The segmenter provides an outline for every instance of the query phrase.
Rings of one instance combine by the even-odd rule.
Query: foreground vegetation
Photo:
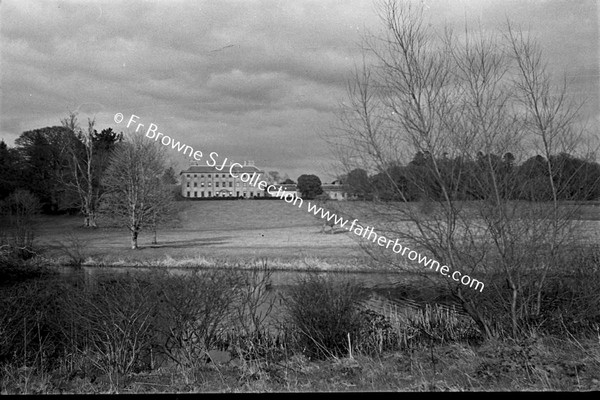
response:
[[[478,299],[478,307],[486,312],[491,339],[464,310],[449,309],[437,304],[453,297],[443,284],[422,277],[379,294],[389,298],[402,297],[422,300],[422,307],[413,309],[376,306],[363,286],[347,279],[331,279],[317,274],[274,290],[269,267],[243,262],[237,263],[199,255],[186,261],[167,257],[162,261],[141,250],[115,251],[115,244],[103,238],[115,235],[114,228],[98,228],[85,237],[68,224],[68,217],[57,217],[40,226],[38,217],[24,214],[14,224],[19,228],[3,232],[0,238],[0,382],[0,393],[77,393],[138,392],[380,390],[496,390],[500,389],[581,390],[599,389],[600,355],[600,250],[582,243],[556,258],[558,273],[549,274],[541,292],[539,313],[520,313],[518,335],[512,333],[513,322],[505,300],[510,288],[502,289],[502,276],[487,275],[485,283],[500,290],[486,290]],[[115,272],[105,275],[87,274],[82,270],[68,277],[51,272],[49,261],[76,268],[96,259],[106,261],[110,251],[122,259],[126,253],[150,272]],[[297,220],[289,220],[314,240],[336,240],[347,235],[313,235],[319,225],[300,209]],[[171,236],[203,217],[195,206],[181,209],[180,224],[163,233],[163,244],[169,246]],[[232,207],[242,213],[246,207],[262,207],[258,202],[239,207],[225,202],[214,207]],[[355,213],[364,204],[348,203],[342,211]],[[186,275],[177,275],[168,267],[190,266]],[[44,241],[53,236],[61,245],[50,249]],[[313,257],[312,267],[329,265]],[[348,262],[347,269],[357,269],[361,264]],[[269,229],[278,230],[279,221],[272,221]],[[116,260],[110,265],[129,265]],[[288,211],[283,203],[280,212]]]
[[[367,307],[369,294],[358,282],[313,274],[275,292],[271,285],[271,270],[264,264],[241,270],[224,264],[218,269],[196,270],[181,276],[162,268],[142,273],[116,273],[94,276],[75,274],[67,277],[51,274],[2,287],[0,298],[0,393],[113,393],[223,391],[432,390],[496,390],[500,389],[585,390],[600,388],[600,340],[598,308],[592,310],[590,294],[566,282],[544,296],[544,321],[529,321],[530,332],[517,338],[510,338],[510,322],[497,319],[495,339],[486,341],[472,320],[453,309],[433,304],[414,309]]]

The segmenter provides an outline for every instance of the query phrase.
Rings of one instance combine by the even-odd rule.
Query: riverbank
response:
[[[365,295],[343,274],[333,281],[321,274],[286,288],[284,301],[270,307],[277,279],[263,270],[236,271],[207,269],[172,275],[173,268],[117,272],[115,268],[105,268],[106,274],[86,274],[87,268],[76,270],[70,277],[32,280],[3,289],[0,293],[0,326],[4,327],[0,342],[0,394],[257,392],[336,391],[477,391],[514,390],[600,390],[600,344],[595,336],[533,333],[516,340],[500,337],[483,342],[470,319],[446,308],[430,307],[402,310],[396,307],[381,309],[347,308]],[[305,339],[317,339],[328,349],[325,355],[315,353],[321,346],[311,348]]]

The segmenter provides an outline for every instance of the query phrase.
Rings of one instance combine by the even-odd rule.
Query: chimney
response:
[[[246,162],[244,159],[243,166],[247,166],[247,161]]]

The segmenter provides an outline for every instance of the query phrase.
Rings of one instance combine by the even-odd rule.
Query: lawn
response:
[[[140,250],[130,250],[129,232],[104,220],[100,220],[98,229],[81,228],[82,218],[69,216],[41,216],[38,228],[38,244],[47,249],[45,254],[52,259],[58,257],[65,252],[60,248],[64,245],[73,247],[74,241],[84,245],[86,254],[96,260],[104,263],[145,261],[169,258],[175,259],[198,258],[221,258],[234,259],[265,258],[282,261],[316,259],[340,263],[355,261],[363,256],[352,234],[338,230],[337,234],[321,233],[321,221],[305,210],[281,201],[234,200],[230,201],[188,201],[175,203],[179,212],[158,231],[158,244],[152,245],[152,232],[143,231],[139,239]]]
[[[158,230],[158,244],[152,244],[152,231],[143,231],[139,239],[140,250],[130,250],[129,231],[101,218],[98,229],[81,228],[82,218],[70,216],[41,216],[38,227],[38,244],[45,249],[44,255],[53,260],[65,256],[64,246],[72,248],[81,246],[86,257],[91,257],[90,264],[111,264],[130,265],[159,260],[193,260],[197,263],[207,259],[244,260],[266,258],[282,265],[303,268],[303,264],[323,263],[340,267],[349,266],[366,266],[369,261],[358,245],[359,236],[338,227],[335,234],[321,233],[322,219],[308,212],[306,200],[301,208],[278,200],[228,200],[224,201],[184,201],[176,203],[177,212]],[[390,218],[377,211],[373,203],[357,202],[327,202],[327,208],[350,220],[357,217],[363,225],[373,227],[377,233],[389,226]],[[583,220],[583,226],[587,233],[600,234],[600,205],[586,204],[581,209],[577,219]],[[395,232],[410,229],[412,223],[399,219]]]

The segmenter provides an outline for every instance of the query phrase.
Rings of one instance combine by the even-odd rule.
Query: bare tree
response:
[[[97,185],[94,185],[94,180],[97,174],[94,159],[94,143],[93,139],[95,119],[88,119],[88,128],[85,134],[80,127],[77,120],[77,113],[71,112],[67,118],[60,120],[62,124],[76,135],[77,140],[65,149],[68,154],[71,176],[66,179],[62,179],[63,184],[77,194],[79,201],[79,207],[84,216],[84,227],[97,227],[96,220],[96,215],[101,199],[101,194]]]
[[[161,178],[167,166],[163,147],[139,135],[129,134],[124,142],[118,144],[110,159],[110,163],[102,182],[107,190],[103,210],[129,229],[131,236],[131,249],[138,249],[138,235],[144,227],[160,222],[159,215],[168,209],[172,199],[170,191],[166,189]]]
[[[366,36],[363,66],[356,69],[348,88],[348,102],[342,103],[339,127],[326,138],[347,173],[358,167],[385,177],[398,201],[377,203],[364,209],[361,219],[377,221],[387,237],[400,239],[406,246],[435,258],[441,262],[485,284],[485,295],[446,277],[446,286],[487,337],[493,336],[493,323],[506,316],[513,335],[518,335],[525,321],[539,314],[541,297],[549,273],[557,271],[558,256],[575,236],[576,224],[571,217],[577,208],[559,201],[562,188],[556,186],[557,165],[552,160],[554,155],[575,150],[580,132],[574,130],[578,108],[568,103],[566,84],[556,91],[543,66],[541,53],[535,43],[508,24],[508,34],[495,36],[466,28],[463,35],[456,35],[449,27],[437,32],[425,17],[423,5],[391,0],[381,3],[380,15],[385,28],[383,35]],[[540,144],[547,172],[544,184],[552,194],[551,204],[513,201],[519,183],[508,170],[516,154],[536,151],[532,144]],[[366,242],[364,249],[376,259],[420,274],[438,285],[442,276],[406,259],[380,251],[381,247]],[[397,167],[408,162],[410,153],[422,154],[421,160],[414,160],[411,170]],[[492,301],[499,302],[491,313]],[[394,174],[398,169],[403,173],[401,177]],[[499,316],[498,309],[507,311]],[[505,155],[506,163],[499,156]]]

